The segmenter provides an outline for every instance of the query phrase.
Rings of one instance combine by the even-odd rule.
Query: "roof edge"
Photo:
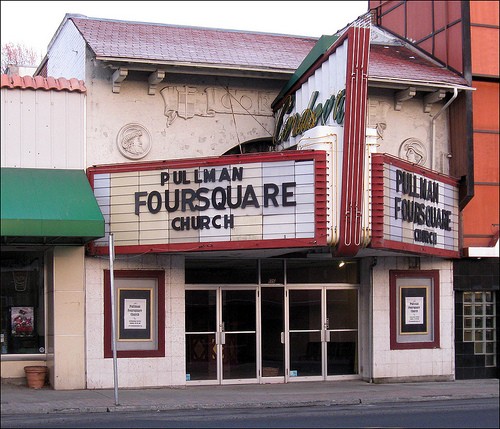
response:
[[[201,68],[244,71],[256,72],[260,72],[264,71],[273,73],[285,73],[291,75],[295,70],[288,68],[258,67],[254,66],[238,65],[229,65],[209,63],[202,63],[171,61],[141,59],[126,57],[115,57],[97,56],[94,58],[98,61],[108,62],[117,64],[120,63],[143,65],[152,65],[154,69],[162,68],[158,66],[170,67]]]
[[[311,36],[286,34],[254,31],[250,30],[232,29],[213,27],[194,26],[177,24],[172,24],[153,22],[136,21],[105,18],[93,17],[77,14],[66,14],[65,18],[61,24],[61,26],[65,21],[73,18],[80,19],[84,19],[96,21],[102,21],[115,23],[132,24],[167,27],[209,31],[218,31],[231,33],[254,34],[271,36],[282,37],[297,38],[309,40],[319,40],[319,37]]]
[[[36,77],[1,74],[1,88],[14,89],[23,89],[42,90],[51,91],[49,90],[86,93],[87,90],[83,81],[75,78],[67,79],[63,77],[58,78],[50,77],[45,78],[41,76],[34,76]]]
[[[410,86],[426,86],[432,88],[441,88],[452,89],[456,88],[459,90],[467,90],[472,91],[476,90],[476,88],[464,85],[451,83],[452,82],[428,81],[421,80],[415,79],[406,79],[386,77],[372,77],[368,76],[368,82],[377,82],[389,84],[396,84]]]

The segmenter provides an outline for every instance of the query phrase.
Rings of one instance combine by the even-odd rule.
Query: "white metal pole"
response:
[[[112,344],[113,360],[114,382],[114,391],[115,405],[119,405],[118,396],[118,383],[117,360],[116,335],[115,301],[114,280],[114,257],[115,259],[114,246],[113,235],[111,232],[109,235],[109,250],[110,260],[109,264],[110,270],[111,310],[112,328]]]

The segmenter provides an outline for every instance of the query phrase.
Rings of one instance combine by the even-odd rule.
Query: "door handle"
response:
[[[220,344],[225,345],[225,334],[226,333],[222,332],[220,334]]]
[[[283,332],[280,333],[280,338],[281,344],[284,344],[285,342],[285,333]]]

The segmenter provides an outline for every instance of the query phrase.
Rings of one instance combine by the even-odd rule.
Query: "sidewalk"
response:
[[[118,389],[118,405],[115,405],[115,389],[56,391],[49,387],[36,390],[23,386],[1,383],[1,414],[104,412],[218,408],[283,407],[318,405],[329,406],[334,405],[371,404],[393,402],[402,402],[499,397],[499,379],[486,379],[484,380],[464,380],[444,382],[429,382],[373,384],[358,380],[354,381],[302,382],[285,384],[202,386],[191,386],[175,388]]]

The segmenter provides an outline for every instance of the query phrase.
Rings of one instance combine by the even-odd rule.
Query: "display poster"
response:
[[[29,337],[33,336],[34,332],[34,307],[11,307],[11,334],[16,337]]]
[[[406,324],[423,324],[424,322],[423,311],[424,313],[424,302],[423,297],[405,297]]]
[[[428,315],[428,286],[415,286],[407,287],[401,287],[401,302],[400,311],[401,317],[400,334],[426,334],[428,331],[427,315]]]
[[[147,329],[146,314],[146,309],[147,299],[125,299],[124,302],[124,329]]]
[[[148,288],[128,289],[118,289],[119,311],[119,330],[118,341],[136,340],[151,340],[151,319],[152,315],[151,311],[152,305],[151,301],[153,296],[152,289]]]

